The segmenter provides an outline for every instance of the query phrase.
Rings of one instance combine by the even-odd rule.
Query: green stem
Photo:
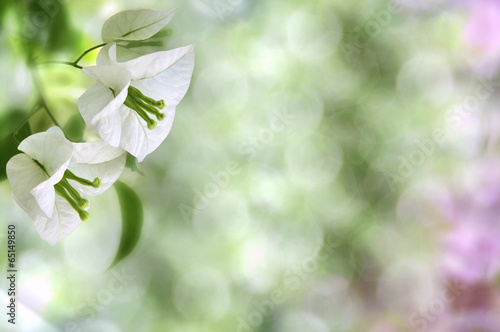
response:
[[[71,66],[80,69],[84,68],[82,66],[78,65],[78,63],[85,55],[94,50],[98,48],[102,47],[106,45],[106,43],[101,43],[103,44],[100,44],[90,48],[82,53],[76,60],[71,62],[69,61],[62,61],[52,60],[36,63],[39,64],[62,64]]]
[[[92,51],[98,48],[102,47],[106,45],[106,43],[102,43],[102,44],[97,45],[83,52],[73,63],[76,64],[87,54]]]
[[[50,60],[48,61],[40,62],[36,63],[40,65],[43,64],[62,64],[67,65],[80,69],[84,68],[73,62],[65,61]]]

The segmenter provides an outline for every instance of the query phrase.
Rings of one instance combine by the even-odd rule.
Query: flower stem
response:
[[[62,64],[71,66],[76,68],[81,69],[84,67],[80,66],[74,62],[65,61],[49,60],[50,61],[46,61],[37,63],[38,64]]]
[[[102,44],[97,45],[83,52],[73,63],[76,64],[87,54],[93,50],[94,50],[98,48],[102,47],[106,45],[106,43],[102,43]]]
[[[71,66],[80,69],[84,68],[82,66],[78,65],[78,63],[85,55],[94,50],[98,48],[102,47],[106,45],[106,43],[103,43],[92,47],[85,51],[74,61],[62,61],[52,60],[36,63],[39,64],[62,64]]]

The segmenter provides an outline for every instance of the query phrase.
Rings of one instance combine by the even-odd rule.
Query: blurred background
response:
[[[278,331],[289,332],[366,331],[374,332],[451,331],[500,331],[500,231],[499,86],[497,71],[500,60],[500,2],[495,0],[447,1],[317,0],[305,1],[212,0],[164,1],[1,0],[0,5],[0,57],[1,199],[2,243],[6,243],[8,223],[17,226],[18,285],[18,331],[130,331],[139,332]],[[147,44],[153,49],[169,49],[195,43],[196,62],[190,89],[178,107],[173,127],[165,142],[138,166],[142,174],[127,169],[120,179],[138,192],[145,210],[143,233],[132,254],[107,272],[119,245],[121,228],[120,206],[114,189],[91,200],[91,219],[54,247],[41,240],[28,216],[14,203],[4,167],[26,130],[39,133],[54,125],[45,111],[36,111],[38,93],[31,76],[38,75],[47,104],[71,141],[92,140],[91,132],[84,131],[75,100],[93,83],[77,69],[57,64],[28,66],[29,59],[71,61],[88,48],[101,43],[100,30],[105,20],[116,12],[139,7],[163,10],[179,9],[171,23]],[[2,277],[1,301],[7,303],[7,279]],[[82,65],[94,65],[96,51],[83,58]],[[6,253],[0,257],[3,272],[7,270]],[[13,330],[3,315],[2,330]]]

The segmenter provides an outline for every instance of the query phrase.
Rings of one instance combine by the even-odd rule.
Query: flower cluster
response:
[[[184,96],[189,86],[194,66],[194,46],[190,45],[171,50],[129,57],[124,60],[119,54],[118,50],[124,42],[141,41],[151,37],[167,25],[174,15],[174,11],[169,12],[146,9],[135,9],[121,12],[109,18],[104,24],[102,30],[103,47],[98,55],[96,66],[82,68],[82,72],[96,81],[78,100],[78,108],[88,128],[102,140],[75,144],[66,139],[62,130],[57,127],[30,136],[20,143],[18,148],[22,153],[16,155],[8,162],[6,171],[16,203],[33,219],[37,230],[41,237],[52,245],[69,235],[81,222],[88,219],[89,196],[99,195],[111,186],[120,176],[125,166],[127,152],[141,161],[158,147],[168,134],[172,125],[176,106]]]

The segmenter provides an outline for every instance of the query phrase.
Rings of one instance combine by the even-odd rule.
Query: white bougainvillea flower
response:
[[[78,107],[88,127],[110,145],[124,149],[137,158],[139,162],[158,147],[168,134],[172,125],[176,107],[188,90],[194,66],[194,45],[190,45],[171,50],[152,53],[122,62],[117,59],[115,42],[105,46],[100,52],[97,59],[97,66],[87,67],[81,70],[87,75],[97,81],[78,99]]]
[[[135,41],[148,39],[158,32],[168,24],[172,18],[176,10],[168,12],[149,9],[133,9],[120,12],[110,17],[104,24],[101,32],[102,40],[106,43],[117,41]]]
[[[87,195],[94,196],[100,194],[111,186],[118,178],[122,172],[125,165],[126,153],[122,149],[114,148],[102,141],[83,143],[72,143],[65,138],[63,132],[57,127],[53,127],[45,132],[32,135],[21,142],[18,149],[23,152],[12,157],[7,164],[6,169],[7,175],[12,188],[14,198],[18,205],[33,219],[37,230],[41,237],[52,245],[64,238],[76,229],[80,223],[88,218],[88,202]]]

